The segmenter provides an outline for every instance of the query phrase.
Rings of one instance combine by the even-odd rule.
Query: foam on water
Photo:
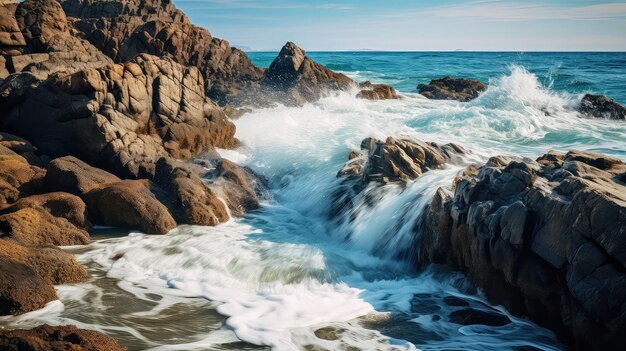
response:
[[[357,198],[357,205],[338,222],[328,220],[332,191],[339,185],[336,176],[351,149],[357,148],[364,137],[384,138],[391,135],[444,143],[456,142],[471,150],[466,162],[484,161],[489,156],[501,153],[536,157],[550,149],[565,150],[573,147],[603,151],[624,158],[625,128],[609,121],[579,119],[571,109],[577,96],[554,93],[540,85],[536,77],[521,68],[512,67],[510,74],[494,79],[487,92],[471,103],[427,100],[416,94],[404,94],[401,100],[375,102],[353,98],[353,92],[334,95],[299,108],[277,107],[256,110],[236,120],[238,136],[244,144],[239,150],[223,152],[225,157],[246,164],[269,179],[273,197],[260,210],[217,227],[181,226],[165,236],[136,235],[99,241],[78,256],[80,261],[91,266],[96,277],[89,283],[59,287],[62,304],[55,302],[46,312],[6,318],[2,322],[15,325],[44,322],[77,324],[107,331],[124,340],[141,340],[133,349],[169,350],[255,348],[250,344],[231,346],[237,339],[278,350],[327,349],[445,349],[502,350],[528,346],[543,350],[562,349],[551,333],[486,302],[479,292],[470,291],[464,278],[436,267],[418,274],[403,257],[419,235],[413,229],[421,211],[439,186],[449,186],[462,165],[431,171],[403,188],[391,185],[381,189],[367,188],[366,193],[377,196],[373,203]],[[156,334],[141,324],[143,319],[172,317],[174,308],[191,312],[215,310],[226,318],[225,322],[212,315],[197,316],[184,339],[166,338],[168,327]],[[119,297],[129,293],[136,302],[116,319],[106,318],[115,312],[105,301],[109,287],[101,283],[106,279],[114,280]],[[481,311],[503,323],[464,326],[454,321],[453,313],[464,308]],[[76,313],[90,304],[89,313]],[[170,331],[180,336],[181,330]]]

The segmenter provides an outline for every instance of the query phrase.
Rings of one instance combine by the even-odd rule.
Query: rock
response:
[[[8,112],[0,117],[0,128],[27,139],[43,153],[52,157],[71,155],[123,177],[152,177],[155,162],[162,156],[185,158],[206,152],[214,147],[229,148],[238,146],[238,140],[234,138],[235,127],[218,107],[204,96],[203,79],[198,70],[181,66],[171,60],[142,54],[129,63],[79,71],[71,75],[60,77],[46,84],[24,89],[16,89],[20,84],[5,82],[0,89],[0,103]],[[28,79],[28,75],[21,75],[13,80]]]
[[[36,151],[30,142],[26,140],[10,134],[2,132],[0,132],[0,145],[1,145],[9,149],[15,153],[23,157],[27,160],[29,164],[40,167],[42,167],[44,163],[39,156],[36,155]]]
[[[390,86],[383,84],[373,84],[368,81],[359,84],[359,88],[363,88],[357,95],[357,97],[366,99],[371,100],[376,100],[399,99],[400,97],[395,90],[395,89]]]
[[[28,196],[20,199],[10,206],[0,211],[0,214],[4,214],[18,211],[22,209],[30,208],[39,211],[45,212],[55,217],[64,218],[76,227],[86,231],[90,231],[92,227],[87,218],[87,211],[85,203],[78,197],[69,193],[59,192],[53,192],[44,194]]]
[[[17,329],[19,330],[4,330],[0,331],[0,346],[3,350],[12,351],[63,351],[67,350],[78,351],[125,351],[127,349],[119,344],[116,340],[98,331],[84,329],[80,329],[72,325],[56,326],[52,326],[44,324],[29,330]]]
[[[433,80],[428,84],[420,84],[417,88],[420,94],[430,99],[443,100],[455,100],[465,102],[475,99],[483,92],[487,90],[487,85],[479,81],[461,78],[456,78],[448,76],[443,78]]]
[[[484,311],[471,308],[466,308],[458,310],[452,312],[449,317],[451,322],[463,325],[472,325],[477,324],[497,327],[511,323],[508,317],[495,311],[491,312]]]
[[[224,105],[241,93],[258,87],[259,81],[263,75],[264,69],[255,66],[244,52],[231,46],[227,41],[213,37],[206,29],[194,26],[182,12],[176,9],[171,1],[153,0],[110,1],[106,0],[87,1],[77,0],[64,0],[60,2],[68,15],[79,18],[73,25],[92,44],[118,63],[129,61],[141,53],[169,57],[183,66],[194,66],[200,70],[206,82],[206,91],[209,97]]]
[[[162,158],[157,163],[154,180],[156,184],[162,188],[172,196],[175,209],[173,212],[178,222],[185,223],[203,225],[215,225],[229,220],[229,215],[227,207],[214,192],[205,185],[198,175],[199,171],[193,171],[183,163],[169,158]]]
[[[334,90],[345,90],[356,84],[351,79],[342,74],[334,72],[310,59],[302,49],[292,42],[287,42],[283,47],[276,58],[271,64],[265,73],[262,84],[266,87],[277,92],[285,93],[287,101],[280,101],[285,103],[297,105],[307,101],[311,101],[319,99],[324,93]]]
[[[27,160],[7,148],[3,153],[0,145],[0,206],[15,202],[20,196],[34,192],[39,187],[45,171],[38,167],[28,164]]]
[[[238,109],[231,105],[225,105],[223,109],[224,113],[231,119],[237,119],[247,113],[252,112],[252,109],[246,108],[242,108]]]
[[[599,95],[586,94],[582,99],[578,107],[578,111],[583,114],[588,116],[613,120],[626,120],[626,108],[613,100],[605,96]]]
[[[22,244],[35,246],[40,245],[82,245],[90,243],[89,234],[71,223],[66,218],[56,217],[45,211],[42,211],[31,208],[24,208],[11,213],[0,215],[0,236],[13,238]]]
[[[463,148],[454,144],[439,145],[435,143],[427,143],[415,140],[399,139],[389,136],[384,142],[373,138],[368,138],[362,141],[361,148],[367,152],[368,156],[361,176],[364,183],[375,181],[385,183],[411,180],[420,176],[429,169],[435,169],[439,168],[451,160],[458,161],[458,156],[464,154]]]
[[[80,265],[72,254],[60,250],[52,247],[35,248],[22,246],[12,239],[4,238],[0,240],[0,259],[16,261],[27,266],[34,271],[51,285],[74,283],[82,281],[88,277],[86,270]]]
[[[0,53],[5,53],[8,51],[23,47],[26,43],[14,15],[17,6],[17,2],[3,2],[0,5],[0,47],[1,45]]]
[[[96,187],[121,181],[119,177],[98,168],[93,167],[82,161],[72,156],[59,157],[50,162],[45,177],[43,181],[45,189],[49,191],[59,191],[66,192],[80,196],[85,194]]]
[[[89,212],[90,217],[94,223],[111,226],[139,229],[146,233],[155,234],[165,234],[176,227],[176,223],[164,205],[159,202],[149,188],[153,186],[148,180],[124,180],[119,182],[108,184],[92,189],[84,196]]]
[[[526,315],[535,322],[553,330],[562,341],[580,350],[618,349],[626,340],[622,331],[626,325],[626,187],[621,179],[626,173],[626,164],[615,158],[584,151],[571,151],[563,155],[552,151],[534,161],[508,157],[494,157],[481,167],[469,169],[453,183],[453,194],[440,188],[420,219],[418,226],[420,237],[418,258],[421,263],[443,263],[466,273],[493,303],[501,304],[514,314]]]
[[[56,73],[70,74],[83,69],[104,66],[112,61],[87,41],[75,36],[71,31],[66,16],[59,3],[54,0],[27,0],[19,4],[15,12],[15,19],[23,36],[25,43],[18,53],[10,57],[10,62],[7,66],[9,73],[30,72],[40,80],[44,80]]]
[[[226,201],[231,215],[236,216],[242,216],[247,212],[259,208],[259,197],[256,195],[262,193],[267,186],[266,181],[249,169],[237,165],[230,161],[224,159],[216,160],[215,172],[209,172],[205,177],[209,177],[209,188],[213,190],[219,196]]]
[[[9,258],[0,257],[0,279],[3,283],[0,286],[0,315],[14,314],[15,315],[37,310],[42,308],[49,302],[57,299],[56,293],[53,286],[46,281],[45,279],[38,275],[36,271],[24,264]]]

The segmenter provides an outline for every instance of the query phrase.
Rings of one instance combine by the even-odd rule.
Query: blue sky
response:
[[[362,49],[412,51],[432,50],[551,51],[626,51],[626,2],[612,1],[565,0],[543,1],[504,0],[500,1],[488,0],[461,1],[457,0],[390,0],[384,1],[356,0],[300,1],[278,0],[174,0],[176,6],[186,12],[194,24],[207,28],[213,35],[227,40],[234,44],[256,50],[277,50],[287,41],[293,41],[307,50],[358,50]]]

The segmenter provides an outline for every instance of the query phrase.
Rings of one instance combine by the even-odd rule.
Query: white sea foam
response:
[[[547,351],[561,348],[550,332],[486,304],[481,296],[462,293],[464,280],[459,275],[443,275],[434,271],[417,275],[397,255],[411,245],[416,236],[412,226],[438,186],[448,186],[461,165],[430,172],[402,188],[389,185],[373,205],[358,199],[349,221],[328,222],[332,191],[338,184],[335,174],[364,137],[384,138],[391,135],[444,143],[456,142],[471,150],[466,162],[481,161],[494,154],[503,153],[535,157],[551,148],[561,150],[572,148],[594,149],[625,157],[622,148],[626,135],[623,127],[606,121],[579,119],[571,109],[578,97],[554,93],[540,85],[535,76],[520,68],[512,67],[511,74],[494,80],[483,96],[469,103],[427,100],[417,94],[403,94],[402,100],[372,101],[353,98],[353,92],[337,94],[299,108],[277,107],[256,110],[235,121],[242,147],[235,151],[220,151],[223,156],[251,167],[269,179],[275,199],[247,217],[215,227],[182,226],[165,236],[134,235],[94,243],[93,249],[79,255],[80,262],[90,264],[116,282],[118,289],[131,294],[138,305],[117,321],[103,318],[113,312],[100,276],[89,283],[58,288],[64,307],[55,302],[53,311],[5,321],[10,324],[36,321],[78,323],[142,341],[135,349],[148,348],[152,350],[217,349],[238,339],[279,350],[295,350],[311,345],[327,349],[354,347],[361,349],[415,349],[415,344],[434,349],[504,350],[526,345]],[[163,341],[163,335],[151,336],[146,328],[139,326],[138,318],[156,319],[189,305],[188,312],[215,308],[227,321],[203,316],[193,325],[201,325],[184,341]],[[443,303],[444,297],[464,298],[472,308],[507,316],[512,322],[499,327],[463,326],[451,322],[448,314],[456,308]],[[336,340],[321,339],[313,332],[322,327],[335,329]],[[72,313],[89,304],[89,314]],[[196,297],[202,297],[212,302],[199,302]]]

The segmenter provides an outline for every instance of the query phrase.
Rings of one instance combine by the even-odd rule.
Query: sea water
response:
[[[415,221],[438,187],[447,187],[463,166],[451,166],[428,172],[403,188],[387,184],[374,203],[358,200],[348,219],[330,220],[331,194],[339,183],[336,175],[352,149],[358,149],[362,138],[396,136],[443,143],[455,142],[470,150],[464,162],[483,162],[496,153],[535,158],[550,150],[582,149],[603,152],[626,160],[626,126],[623,122],[580,118],[573,110],[584,93],[604,93],[626,104],[626,53],[403,53],[347,52],[343,53],[309,53],[312,58],[353,78],[390,84],[400,91],[402,100],[371,101],[354,98],[355,91],[334,94],[302,107],[277,106],[255,110],[235,121],[242,146],[236,150],[221,150],[222,156],[250,167],[267,178],[272,192],[258,211],[215,227],[181,226],[164,236],[139,233],[99,240],[86,248],[70,248],[89,269],[93,277],[85,283],[57,287],[60,298],[42,310],[15,317],[3,317],[0,322],[15,327],[27,327],[42,323],[70,323],[112,334],[132,350],[233,350],[270,348],[276,350],[558,350],[564,348],[549,331],[491,304],[462,275],[434,265],[418,272],[402,255],[420,235],[413,230]],[[415,85],[446,75],[480,79],[489,83],[489,89],[476,100],[466,103],[428,100],[416,93]],[[460,325],[451,316],[455,310],[468,308],[486,312],[500,323]],[[266,67],[277,53],[250,53],[253,61]]]

